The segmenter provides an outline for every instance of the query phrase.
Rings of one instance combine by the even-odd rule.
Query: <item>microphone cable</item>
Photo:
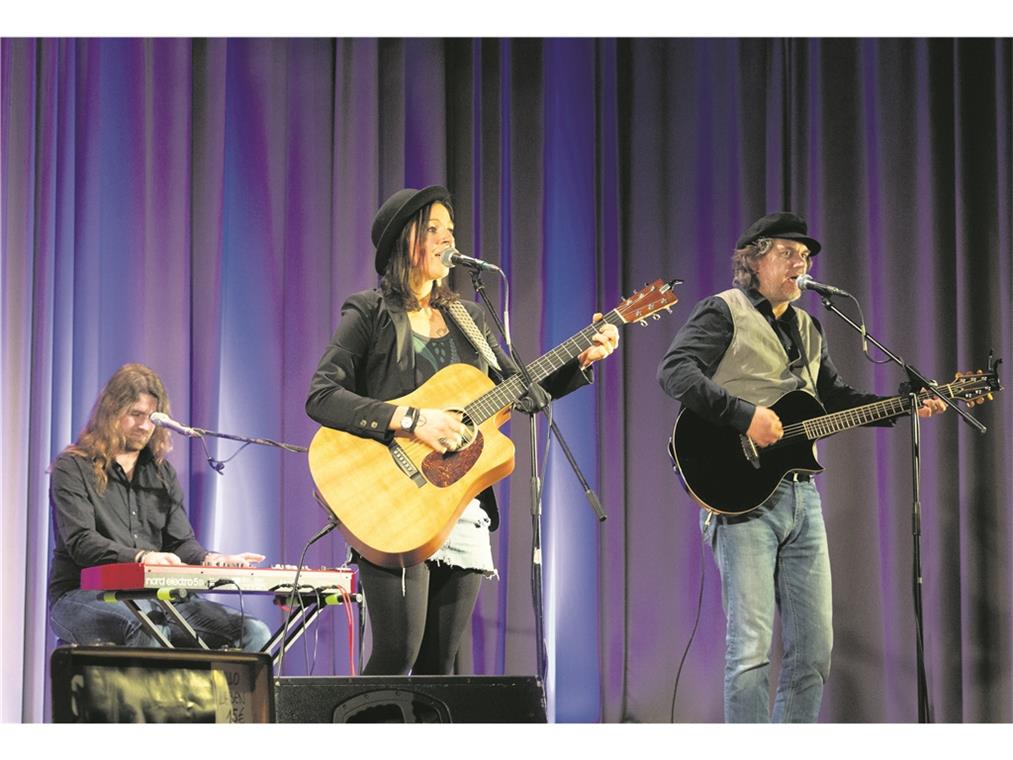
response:
[[[307,675],[313,675],[317,659],[319,643],[320,624],[313,625],[314,631],[314,640],[312,656],[308,658],[308,648],[304,640],[304,660],[306,663]],[[315,586],[309,589],[313,593],[316,604],[317,616],[319,616],[319,612],[322,600],[320,589]]]
[[[238,582],[232,579],[219,579],[209,586],[207,590],[209,592],[223,586],[230,585],[235,587],[238,593],[238,597],[240,612],[240,623],[237,649],[244,650],[243,640],[245,629],[245,610],[243,590]]]
[[[706,541],[702,539],[700,554],[700,565],[698,594],[695,618],[691,633],[679,663],[674,684],[670,715],[671,723],[675,723],[675,709],[678,689],[683,667],[696,634],[701,619],[704,590],[705,565],[704,556],[706,549]]]
[[[342,603],[345,609],[348,633],[348,652],[349,674],[356,677],[357,672],[354,654],[354,619],[351,607],[353,602],[350,592],[343,588],[339,588],[338,591],[342,599]]]
[[[328,524],[309,539],[303,547],[300,555],[287,604],[289,612],[286,616],[283,628],[281,643],[281,649],[279,653],[277,677],[281,677],[285,655],[292,609],[298,599],[300,609],[305,617],[305,607],[302,595],[299,591],[299,580],[304,567],[304,563],[307,552],[312,545],[332,531],[338,525],[332,518]],[[314,496],[320,505],[324,506],[319,493],[315,491]]]
[[[210,454],[205,436],[202,435],[197,437],[200,440],[207,462],[212,469],[220,475],[222,475],[226,464],[234,458],[244,449],[251,444],[247,441],[233,453],[224,460],[220,460]]]

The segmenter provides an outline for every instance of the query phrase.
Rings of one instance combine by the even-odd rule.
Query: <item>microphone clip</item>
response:
[[[552,397],[542,386],[535,382],[530,385],[527,390],[518,400],[514,402],[514,409],[520,412],[531,415],[541,411],[551,402]]]
[[[496,265],[486,261],[462,254],[455,247],[448,247],[441,255],[442,263],[450,269],[459,264],[474,271],[490,271],[502,273],[502,270]]]

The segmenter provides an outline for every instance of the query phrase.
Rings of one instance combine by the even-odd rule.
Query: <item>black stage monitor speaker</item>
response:
[[[276,679],[277,722],[326,723],[546,723],[545,699],[540,681],[535,677],[473,676],[366,676],[362,677],[288,677]]]
[[[271,656],[267,654],[235,651],[213,651],[182,649],[153,649],[118,647],[84,647],[68,646],[55,649],[51,657],[53,721],[59,723],[146,723],[208,722],[215,723],[269,723],[274,721],[274,699]]]

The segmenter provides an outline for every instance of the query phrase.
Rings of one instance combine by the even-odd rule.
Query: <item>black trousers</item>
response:
[[[373,640],[372,650],[362,675],[446,675],[452,673],[457,652],[476,602],[483,573],[436,563],[423,563],[403,570],[382,568],[358,557],[359,578],[365,597]]]

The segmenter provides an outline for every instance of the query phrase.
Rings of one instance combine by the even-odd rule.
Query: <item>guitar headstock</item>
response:
[[[996,360],[990,351],[987,367],[987,371],[979,370],[972,372],[956,372],[954,381],[949,386],[951,397],[964,401],[969,408],[993,400],[993,393],[1003,390],[998,374],[998,367],[1003,359]]]
[[[659,279],[648,284],[620,303],[615,310],[622,319],[624,323],[637,322],[646,327],[646,318],[660,319],[660,310],[670,311],[672,306],[679,301],[674,291],[676,285],[682,284],[683,280],[675,279],[665,282]]]

